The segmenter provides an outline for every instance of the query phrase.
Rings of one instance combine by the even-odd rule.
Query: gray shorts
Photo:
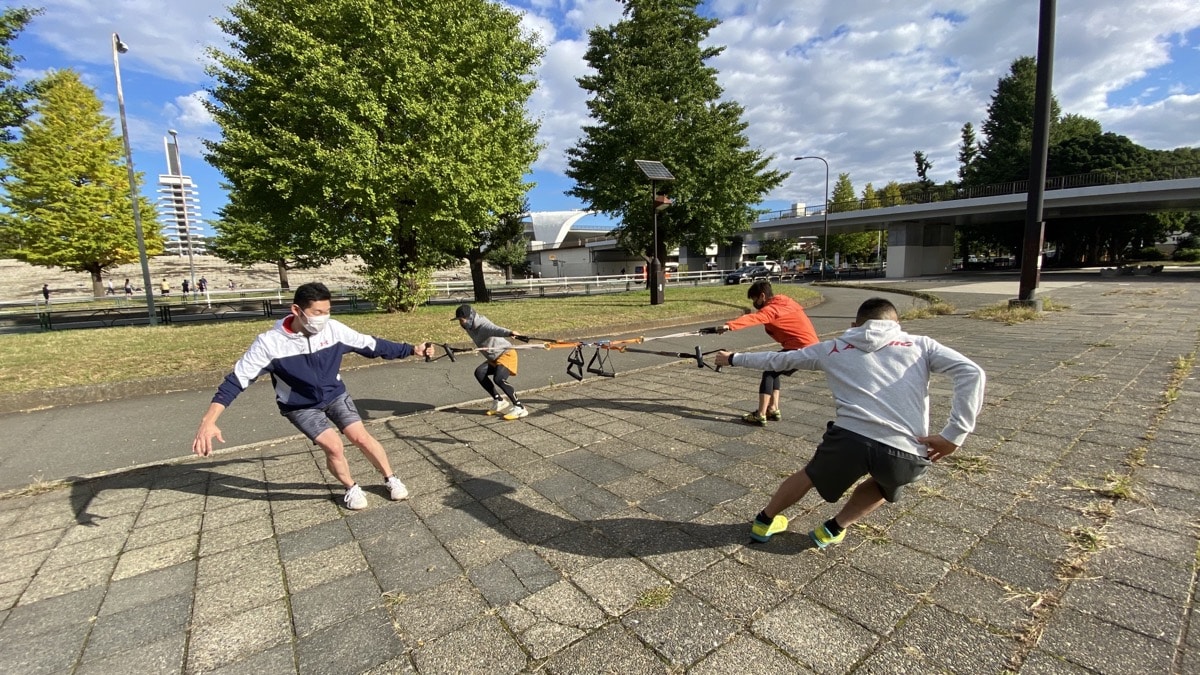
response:
[[[362,422],[354,402],[348,393],[344,393],[324,408],[307,408],[284,413],[285,417],[299,430],[313,442],[323,432],[335,426],[339,431],[356,422]]]
[[[885,500],[892,503],[898,500],[903,487],[918,480],[931,464],[929,460],[884,444],[857,433],[840,428],[829,422],[824,436],[813,457],[805,468],[806,473],[822,498],[828,502],[835,502],[862,477],[869,474],[876,481]]]

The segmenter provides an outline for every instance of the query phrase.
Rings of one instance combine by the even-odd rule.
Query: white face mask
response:
[[[322,331],[326,326],[331,317],[330,314],[310,316],[302,312],[303,323],[307,333],[314,335]]]

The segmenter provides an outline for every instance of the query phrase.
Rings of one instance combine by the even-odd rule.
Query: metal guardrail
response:
[[[1028,179],[1004,183],[978,186],[935,186],[922,191],[908,191],[899,197],[885,198],[881,193],[877,198],[840,201],[806,207],[801,214],[795,209],[769,212],[760,216],[757,222],[762,222],[787,218],[823,215],[827,209],[830,214],[886,208],[900,205],[930,203],[1015,194],[1028,193]],[[1108,185],[1116,185],[1200,177],[1200,163],[1149,168],[1144,167],[1118,171],[1104,171],[1047,178],[1045,187],[1046,191]]]

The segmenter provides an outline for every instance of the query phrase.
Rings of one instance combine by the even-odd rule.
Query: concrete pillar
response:
[[[953,257],[954,227],[948,223],[895,222],[888,224],[887,278],[899,278],[941,274],[950,270]]]

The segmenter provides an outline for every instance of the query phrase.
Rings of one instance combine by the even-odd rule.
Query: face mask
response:
[[[310,316],[302,312],[303,319],[303,323],[308,333],[314,335],[322,331],[332,316],[328,314],[315,316]]]

